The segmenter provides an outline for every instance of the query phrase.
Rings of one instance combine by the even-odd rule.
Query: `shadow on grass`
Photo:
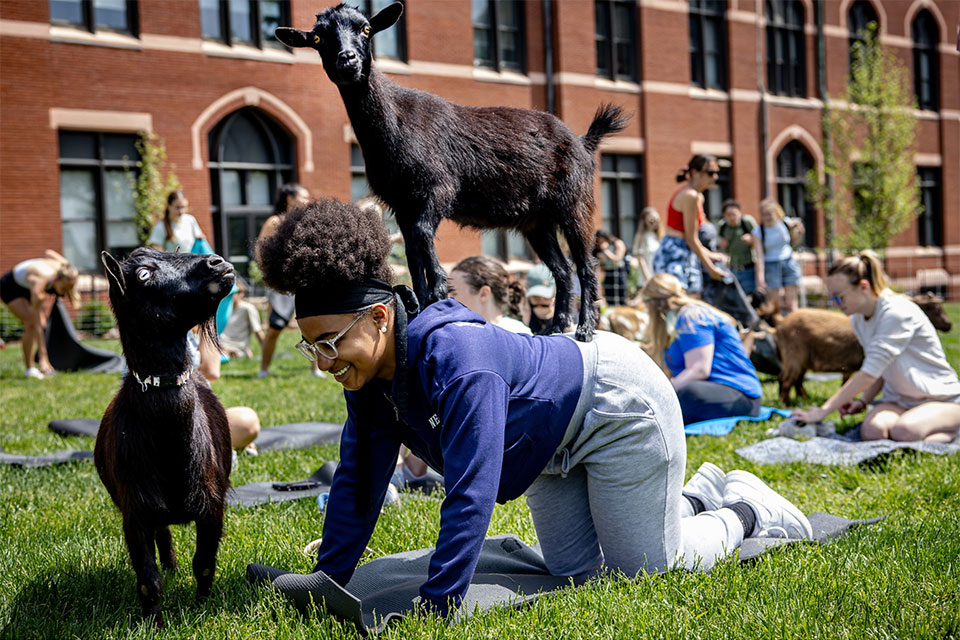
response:
[[[11,601],[9,622],[0,630],[0,638],[54,638],[103,636],[108,629],[124,629],[146,624],[141,615],[141,606],[135,590],[136,579],[132,569],[111,567],[89,569],[73,566],[57,569],[50,569],[24,585]],[[224,612],[238,614],[246,609],[250,601],[256,598],[256,589],[241,575],[215,578],[211,597],[198,604],[195,599],[195,583],[188,567],[181,567],[175,572],[162,572],[163,585],[162,606],[167,629],[185,624],[192,627],[198,617],[216,617]]]

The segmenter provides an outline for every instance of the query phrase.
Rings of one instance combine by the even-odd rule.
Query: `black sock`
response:
[[[696,515],[706,510],[704,503],[698,498],[687,494],[683,494],[683,497],[687,499],[690,503],[693,509],[694,515]]]
[[[753,534],[756,527],[756,513],[748,503],[742,501],[724,507],[734,511],[743,525],[745,539]]]

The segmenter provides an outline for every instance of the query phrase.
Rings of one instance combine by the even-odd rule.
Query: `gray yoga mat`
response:
[[[8,454],[0,452],[0,464],[4,464],[29,468],[40,467],[77,461],[92,460],[93,456],[93,450],[63,450],[55,453],[37,456]]]
[[[260,451],[306,448],[312,446],[338,442],[343,428],[342,424],[319,422],[301,422],[262,428],[255,443]],[[64,435],[96,437],[100,422],[100,419],[61,419],[51,421],[47,426],[52,430]]]
[[[903,442],[888,440],[876,440],[864,441],[860,439],[859,426],[845,433],[826,437],[815,437],[803,442],[784,437],[772,438],[737,449],[736,453],[746,459],[759,464],[774,464],[794,462],[802,462],[834,466],[850,466],[870,461],[899,449],[911,449],[919,452],[943,455],[960,453],[960,440],[949,444],[921,442]]]
[[[329,491],[333,476],[337,466],[337,462],[329,461],[308,477],[302,480],[287,482],[258,482],[230,488],[227,495],[227,502],[228,506],[241,508],[264,504],[289,501],[313,497]]]
[[[301,613],[308,610],[311,597],[316,602],[323,600],[328,613],[353,624],[364,634],[380,634],[391,620],[410,614],[419,595],[419,587],[427,578],[430,559],[434,549],[427,548],[378,558],[359,567],[344,589],[321,571],[304,576],[256,564],[247,565],[247,578],[254,583],[272,583],[275,588],[291,598]],[[587,579],[550,576],[538,549],[526,545],[512,534],[489,537],[484,541],[479,561],[463,604],[454,615],[454,620],[465,620],[475,611],[485,611],[498,606],[520,607],[561,588],[582,584]],[[858,525],[875,523],[881,519],[851,520],[823,513],[813,513],[809,517],[814,533],[814,542],[825,543]],[[802,541],[794,539],[751,539],[744,540],[739,552],[739,561],[754,560],[769,549]]]

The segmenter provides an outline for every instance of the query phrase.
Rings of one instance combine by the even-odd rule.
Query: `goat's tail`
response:
[[[599,107],[585,135],[581,137],[582,142],[587,151],[593,155],[603,138],[609,135],[624,130],[631,116],[625,115],[622,107],[607,102]]]

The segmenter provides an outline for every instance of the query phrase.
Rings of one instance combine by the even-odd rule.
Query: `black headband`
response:
[[[301,289],[297,291],[295,296],[296,318],[302,318],[313,316],[350,313],[366,309],[378,303],[386,303],[394,299],[394,288],[387,282],[371,278],[338,290],[332,290],[328,287],[318,286],[307,289]]]

